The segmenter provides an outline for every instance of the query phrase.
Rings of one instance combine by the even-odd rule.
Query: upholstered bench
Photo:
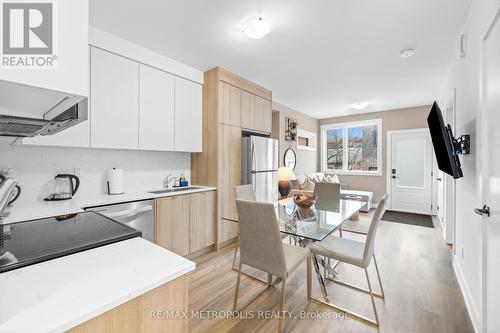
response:
[[[366,191],[350,190],[341,190],[340,197],[341,195],[341,199],[362,201],[367,203],[360,209],[360,211],[365,212],[369,212],[372,207],[373,196],[373,192]]]

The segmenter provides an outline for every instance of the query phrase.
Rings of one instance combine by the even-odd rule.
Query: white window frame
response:
[[[320,125],[321,145],[321,168],[324,173],[346,175],[382,176],[382,119],[371,119],[371,120],[352,122],[339,123],[324,125]],[[347,170],[348,164],[347,166],[348,156],[348,142],[347,137],[348,133],[347,128],[358,127],[373,126],[377,126],[377,171],[365,171]],[[327,130],[333,130],[336,129],[343,129],[344,136],[343,145],[343,158],[344,164],[342,170],[332,170],[327,168],[327,138],[326,134]]]
[[[296,148],[297,150],[301,150],[316,151],[316,133],[315,133],[301,129],[297,129]],[[308,139],[308,145],[301,145],[299,142],[301,137],[304,138]]]

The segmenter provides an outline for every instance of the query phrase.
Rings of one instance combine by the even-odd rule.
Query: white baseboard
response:
[[[479,313],[473,301],[472,296],[470,290],[466,281],[462,270],[456,259],[456,256],[453,256],[453,265],[454,271],[460,287],[462,294],[464,298],[467,310],[472,322],[474,329],[475,333],[481,333],[481,325]]]

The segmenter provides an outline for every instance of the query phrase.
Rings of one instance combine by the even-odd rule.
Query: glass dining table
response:
[[[321,241],[336,231],[367,203],[360,201],[339,199],[327,198],[318,198],[314,205],[310,208],[301,208],[295,204],[292,198],[287,198],[278,201],[275,205],[277,220],[278,220],[280,232],[295,237],[303,243],[304,247],[311,242]],[[238,217],[223,217],[222,219],[227,221],[238,222]]]
[[[321,241],[335,232],[341,229],[344,224],[366,204],[366,202],[333,198],[324,198],[318,197],[314,205],[310,208],[301,208],[295,204],[292,198],[288,198],[280,200],[275,204],[276,215],[279,227],[281,233],[289,236],[298,246],[305,247],[312,243]],[[336,275],[335,268],[338,263],[337,261],[333,266],[324,258],[313,255],[313,260],[315,271],[323,293],[323,297],[327,298],[323,278],[319,266],[321,265],[324,269],[325,279],[327,274],[334,276]],[[273,286],[279,283],[281,279],[276,279],[273,283],[270,275],[266,284]],[[234,222],[238,222],[238,217],[222,217],[223,220]],[[255,279],[252,275],[244,274]],[[263,280],[256,279],[265,283]]]

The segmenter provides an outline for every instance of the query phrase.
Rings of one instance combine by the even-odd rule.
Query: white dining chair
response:
[[[254,191],[253,192],[253,187],[252,183],[247,185],[242,185],[236,186],[234,187],[235,195],[236,200],[240,199],[245,200],[256,201],[256,197]],[[239,248],[239,235],[238,237],[234,254],[232,266],[234,268],[236,261],[237,255]]]
[[[314,255],[313,260],[316,270],[319,271],[319,265],[317,255],[326,257],[356,266],[364,269],[368,285],[368,290],[362,288],[342,281],[331,279],[327,280],[370,294],[375,317],[374,321],[366,317],[338,306],[330,302],[321,273],[318,276],[319,284],[326,301],[324,302],[314,299],[317,301],[338,310],[352,314],[354,316],[379,326],[379,320],[374,299],[374,296],[385,298],[379,271],[374,252],[374,247],[375,237],[383,214],[385,210],[387,195],[384,195],[380,201],[372,219],[365,242],[361,242],[354,240],[332,236],[325,238],[323,241],[312,244],[309,248]],[[381,291],[381,294],[375,294],[372,289],[367,269],[371,262],[372,257],[374,262]]]
[[[340,197],[340,184],[338,183],[316,183],[314,187],[314,195],[323,198],[339,199]]]
[[[317,196],[316,208],[325,210],[329,210],[333,202],[340,200],[340,193],[341,185],[338,183],[316,183],[314,189],[314,195]],[[338,229],[339,233],[339,237],[343,237],[343,230],[342,226]],[[324,269],[324,278],[326,279],[328,273],[326,267]],[[324,258],[328,263],[330,266],[330,259]]]
[[[318,197],[319,204],[322,202],[331,201],[335,201],[340,200],[340,189],[341,187],[339,183],[316,183],[315,185],[313,194]],[[339,230],[340,237],[342,237],[342,227]]]
[[[234,299],[233,311],[236,311],[242,270],[242,265],[244,264],[268,273],[281,279],[281,290],[280,313],[283,313],[285,305],[285,292],[286,282],[291,273],[295,271],[303,261],[307,261],[307,296],[309,301],[311,293],[311,268],[310,253],[309,249],[290,245],[282,242],[281,234],[279,228],[274,205],[269,203],[245,200],[236,200],[237,209],[240,228],[240,256],[237,280]],[[279,321],[279,330],[281,333],[283,325],[282,320],[280,316]],[[259,293],[252,301],[260,295]]]
[[[234,187],[235,195],[236,199],[238,199],[256,201],[256,197],[255,194],[253,190],[253,185],[251,184],[247,184],[249,185],[242,185],[236,186]]]

